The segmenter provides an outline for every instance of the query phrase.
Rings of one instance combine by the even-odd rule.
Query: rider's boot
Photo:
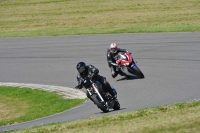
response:
[[[111,93],[113,100],[117,100],[117,94],[116,90],[112,88],[112,93]]]

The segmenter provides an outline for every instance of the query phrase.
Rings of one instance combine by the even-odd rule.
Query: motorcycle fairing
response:
[[[129,76],[135,76],[135,75],[129,72],[128,67],[124,66],[122,66],[121,69],[122,72]],[[131,70],[131,69],[130,68],[130,70]],[[133,70],[133,69],[132,68],[132,70]]]
[[[133,55],[129,54],[123,53],[125,54],[119,54],[117,59],[116,62],[121,64],[122,65],[127,65],[131,64],[132,60],[132,56]]]
[[[130,65],[129,70],[134,73],[135,72],[133,68],[136,66],[136,67],[138,66],[134,63]]]

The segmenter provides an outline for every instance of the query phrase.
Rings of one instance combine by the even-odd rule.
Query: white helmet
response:
[[[117,43],[111,43],[110,48],[110,52],[115,53],[117,52],[118,48],[116,44]]]

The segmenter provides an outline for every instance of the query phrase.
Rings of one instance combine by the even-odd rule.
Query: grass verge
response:
[[[122,133],[130,133],[134,132],[141,133],[175,133],[173,132],[179,133],[186,132],[195,133],[199,133],[200,129],[200,101],[192,101],[192,102],[173,104],[175,105],[166,106],[149,108],[131,112],[125,113],[121,113],[117,114],[91,118],[76,121],[72,122],[62,123],[54,123],[37,127],[32,128],[18,131],[11,131],[9,132],[16,133],[45,133],[49,132],[54,133],[94,133],[92,132],[99,133],[105,133],[109,132]]]
[[[33,0],[29,1],[19,0],[2,0],[0,3],[0,37],[9,37],[32,36],[62,35],[81,34],[99,34],[122,33],[151,32],[169,32],[200,31],[200,0],[180,0],[182,1],[174,0],[125,0],[85,0],[81,1],[77,0]]]
[[[0,86],[0,126],[12,124],[26,121],[35,119],[61,112],[65,110],[67,110],[78,105],[79,105],[85,101],[87,99],[63,99],[62,96],[52,92],[48,92],[41,90],[27,88],[7,87]]]

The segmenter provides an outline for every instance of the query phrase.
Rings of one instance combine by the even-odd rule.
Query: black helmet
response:
[[[86,68],[86,64],[83,62],[79,62],[76,66],[77,69],[79,73],[83,73],[84,72]]]

